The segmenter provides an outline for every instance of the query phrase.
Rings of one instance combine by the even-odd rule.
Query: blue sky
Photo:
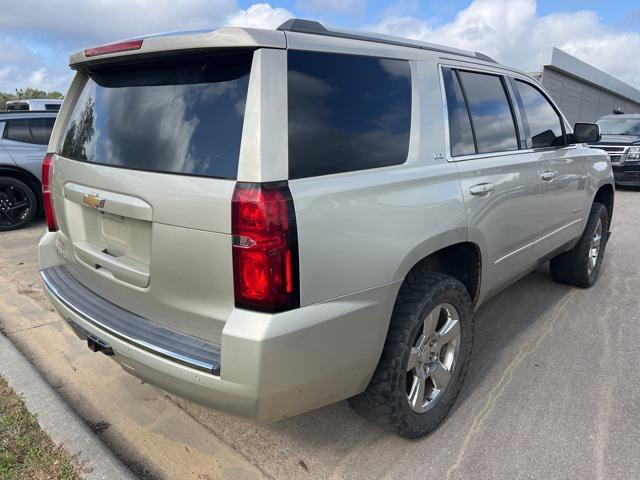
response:
[[[442,1],[406,1],[402,2],[386,0],[380,0],[364,2],[333,2],[336,4],[341,3],[362,4],[362,7],[355,7],[349,15],[344,15],[345,10],[336,9],[332,12],[326,8],[322,9],[305,7],[315,2],[295,0],[272,2],[273,6],[280,6],[297,13],[311,15],[321,14],[345,27],[357,27],[363,23],[367,24],[377,21],[389,10],[404,11],[420,18],[438,23],[450,22],[459,11],[469,6],[471,1],[454,0]],[[592,10],[598,13],[603,22],[611,24],[624,24],[629,18],[630,13],[640,14],[640,3],[632,0],[615,0],[611,1],[593,0],[544,0],[536,2],[539,15],[545,15],[561,11]],[[243,8],[247,8],[256,2],[243,0],[237,3]]]
[[[286,0],[263,2],[240,0],[1,0],[3,13],[0,17],[0,91],[9,91],[30,86],[64,91],[73,77],[66,64],[69,53],[91,46],[127,37],[155,32],[230,25],[272,28],[291,16],[318,19],[330,25],[381,32],[481,51],[503,62],[528,71],[536,71],[549,57],[553,46],[559,47],[640,89],[640,65],[635,54],[640,50],[640,2],[628,0],[595,1],[591,0],[477,0],[471,1],[385,0]]]

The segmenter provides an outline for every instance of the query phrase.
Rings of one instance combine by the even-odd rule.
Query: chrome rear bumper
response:
[[[170,329],[158,323],[132,313],[110,302],[91,291],[79,282],[61,265],[44,269],[40,272],[44,283],[52,296],[78,316],[98,329],[141,349],[180,364],[215,375],[220,375],[220,345]]]

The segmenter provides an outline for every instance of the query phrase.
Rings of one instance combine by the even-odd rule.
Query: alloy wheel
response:
[[[433,407],[442,396],[451,381],[451,377],[455,369],[461,342],[460,316],[457,310],[452,304],[442,303],[431,310],[424,320],[422,328],[410,352],[407,367],[407,399],[413,411],[423,413]]]
[[[10,183],[0,183],[0,226],[7,227],[12,227],[18,225],[22,222],[29,216],[32,207],[30,203],[28,193],[18,185]]]
[[[589,276],[592,273],[597,263],[600,251],[602,240],[603,227],[602,220],[599,218],[591,240],[589,251],[588,267],[587,269]]]

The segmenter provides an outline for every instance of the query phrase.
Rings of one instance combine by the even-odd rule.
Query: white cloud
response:
[[[270,4],[263,3],[252,5],[245,10],[241,10],[233,13],[226,18],[225,24],[231,26],[239,26],[261,28],[275,28],[287,20],[295,16],[291,12],[283,8],[273,8]]]
[[[365,28],[372,30],[482,52],[506,64],[514,66],[526,71],[538,71],[543,62],[548,61],[553,47],[557,47],[640,89],[640,66],[636,59],[636,52],[640,51],[640,33],[626,32],[602,24],[596,13],[592,11],[580,11],[572,13],[558,13],[542,16],[537,16],[535,0],[475,0],[467,8],[460,11],[452,22],[437,26],[410,16],[389,16],[378,23]]]
[[[131,36],[168,31],[202,28],[212,28],[220,26],[227,15],[238,9],[236,0],[97,0],[87,1],[65,0],[50,1],[35,0],[3,1],[0,29],[4,34],[15,33],[20,34],[47,35],[73,43],[81,43],[79,49],[105,41],[116,40]]]
[[[72,76],[71,72],[64,61],[58,63],[52,62],[44,56],[21,42],[9,37],[0,38],[0,76],[0,91],[13,93],[16,88],[34,87],[46,90],[65,91]]]
[[[301,9],[312,10],[320,12],[326,12],[328,11],[344,13],[351,13],[363,11],[366,5],[366,0],[300,0],[296,2],[296,7]]]
[[[81,49],[124,38],[158,32],[219,27],[225,25],[273,28],[295,15],[285,9],[273,7],[267,3],[255,4],[244,10],[238,7],[236,0],[95,0],[89,1],[63,0],[44,2],[40,0],[22,0],[3,3],[0,18],[0,91],[12,92],[17,88],[33,87],[48,90],[66,91],[73,75],[67,64],[68,54]]]
[[[3,2],[0,26],[0,92],[29,87],[65,90],[73,74],[66,65],[69,53],[106,42],[148,33],[199,28],[214,28],[225,25],[273,28],[295,15],[287,9],[275,7],[268,3],[256,3],[245,9],[240,8],[235,0],[60,0],[54,1],[22,0]],[[504,63],[534,72],[549,58],[552,47],[556,46],[640,89],[640,65],[636,59],[636,52],[640,51],[640,33],[622,30],[603,24],[595,12],[586,10],[570,13],[558,13],[542,16],[537,14],[535,0],[475,0],[449,23],[435,25],[433,19],[424,20],[414,17],[420,10],[414,0],[399,0],[393,8],[386,9],[382,21],[365,29],[444,44],[486,53]],[[366,0],[299,0],[295,8],[345,15],[366,7]]]

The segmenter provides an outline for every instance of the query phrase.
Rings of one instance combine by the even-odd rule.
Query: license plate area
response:
[[[85,266],[104,276],[142,288],[148,287],[150,282],[151,241],[152,235],[151,206],[138,198],[75,184],[67,184],[65,188],[65,197],[64,202],[67,227],[76,258]]]

